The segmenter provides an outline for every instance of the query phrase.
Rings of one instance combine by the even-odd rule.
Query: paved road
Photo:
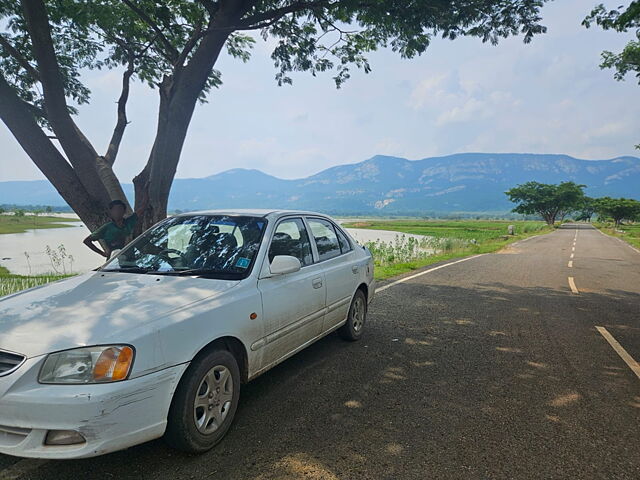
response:
[[[640,252],[585,225],[565,227],[551,234],[530,239],[497,254],[485,255],[444,267],[392,286],[379,293],[372,304],[366,340],[350,345],[331,335],[245,387],[236,423],[221,446],[203,456],[187,456],[171,451],[158,441],[96,459],[38,464],[0,456],[0,479],[240,479],[244,480],[291,479],[585,479],[640,479],[640,379],[595,327],[603,327],[631,357],[640,360]],[[571,291],[568,278],[573,277],[578,294]]]

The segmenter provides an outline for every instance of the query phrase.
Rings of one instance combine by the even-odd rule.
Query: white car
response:
[[[350,341],[362,337],[368,306],[374,292],[372,256],[329,217],[309,212],[244,210],[195,212],[167,218],[138,237],[101,268],[73,278],[0,298],[0,453],[18,456],[60,459],[90,457],[122,449],[164,436],[170,445],[188,452],[203,452],[213,447],[227,432],[235,414],[241,386],[335,329]]]

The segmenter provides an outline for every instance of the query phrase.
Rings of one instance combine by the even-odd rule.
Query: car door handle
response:
[[[314,289],[317,289],[322,287],[323,283],[321,278],[317,278],[312,280],[312,284]]]
[[[359,269],[359,267],[354,265],[353,267],[352,265],[352,272],[353,274],[357,274]]]

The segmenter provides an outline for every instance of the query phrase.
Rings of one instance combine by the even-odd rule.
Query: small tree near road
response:
[[[521,184],[505,192],[511,202],[518,204],[512,211],[516,213],[525,214],[536,214],[541,216],[548,225],[554,225],[557,219],[562,219],[568,214],[579,209],[582,201],[585,197],[584,192],[585,185],[579,185],[573,182],[563,182],[557,185],[553,184],[545,184],[533,181]]]
[[[623,220],[635,221],[640,220],[640,202],[634,199],[620,198],[603,197],[595,200],[595,209],[599,216],[605,218],[611,218],[614,222],[616,227],[620,226]]]

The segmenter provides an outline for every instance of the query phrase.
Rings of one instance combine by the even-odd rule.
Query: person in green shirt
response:
[[[115,250],[123,248],[127,242],[127,238],[131,235],[134,229],[138,218],[138,214],[142,213],[146,207],[147,201],[143,202],[137,210],[131,215],[125,218],[126,204],[120,200],[112,200],[108,206],[108,214],[112,221],[103,225],[84,239],[84,244],[95,252],[106,258],[110,257],[111,253]],[[93,243],[100,240],[103,240],[107,247],[104,251]]]

